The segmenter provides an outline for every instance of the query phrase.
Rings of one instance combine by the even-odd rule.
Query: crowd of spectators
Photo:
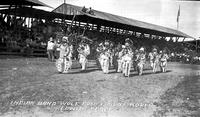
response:
[[[168,53],[170,58],[169,61],[176,62],[186,63],[191,64],[200,64],[200,53],[199,53],[195,50],[193,50],[182,43],[178,42],[175,42],[171,40],[168,41],[163,38],[155,39],[157,38],[141,37],[139,35],[139,37],[132,35],[122,35],[114,33],[109,33],[94,31],[88,31],[84,34],[86,35],[90,38],[98,41],[106,40],[107,39],[113,41],[115,44],[116,45],[119,43],[123,44],[126,38],[132,39],[135,49],[137,49],[141,47],[145,47],[147,53],[151,51],[153,45],[155,45],[160,49],[158,50],[163,50],[164,48],[168,48]],[[96,47],[94,46],[91,47],[94,48]],[[91,49],[93,50],[95,49]]]
[[[178,62],[190,64],[200,64],[200,54],[196,52],[193,50],[187,50],[184,52],[172,52],[170,56],[170,61],[174,62]]]
[[[34,20],[30,21],[31,27],[29,27],[25,24],[27,24],[26,20],[28,19],[19,17],[11,16],[6,16],[0,15],[0,40],[1,52],[4,51],[11,52],[15,51],[23,53],[28,53],[30,54],[34,49],[37,50],[46,50],[47,43],[48,37],[56,35],[52,32],[57,32],[54,30],[59,30],[59,26],[53,22],[47,21],[44,22],[43,20],[39,19],[32,19]]]
[[[12,48],[22,48],[27,46],[40,47],[44,44],[44,40],[42,36],[41,31],[37,30],[38,31],[30,30],[25,23],[24,23],[26,19],[21,18],[17,18],[13,16],[7,16],[6,21],[5,20],[1,14],[0,19],[0,34],[1,44],[3,47]],[[41,24],[38,23],[37,26],[37,28],[41,28],[42,27]]]
[[[93,40],[91,48],[91,53],[95,53],[95,48],[97,44],[104,40],[108,40],[112,41],[116,45],[120,43],[123,44],[125,39],[128,38],[132,40],[134,45],[135,49],[140,48],[141,46],[145,47],[147,52],[150,52],[153,45],[156,45],[161,50],[166,47],[169,48],[170,61],[175,61],[179,62],[199,64],[200,62],[200,55],[196,52],[192,50],[189,48],[187,48],[181,43],[170,41],[168,41],[163,38],[151,38],[143,36],[129,35],[125,34],[121,34],[114,32],[109,32],[109,33],[105,31],[93,30],[86,29],[86,31],[85,32],[83,27],[73,26],[73,27],[69,29],[62,25],[54,22],[49,21],[45,21],[38,19],[34,19],[31,23],[31,28],[28,28],[25,24],[25,18],[23,18],[12,16],[7,16],[5,21],[4,15],[0,15],[0,43],[1,47],[5,47],[7,52],[11,47],[15,50],[20,50],[20,52],[29,53],[31,53],[32,48],[33,49],[40,49],[46,51],[47,43],[49,38],[52,37],[56,44],[58,40],[56,32],[61,32],[65,31],[65,34],[70,35],[71,35],[72,40],[76,40],[73,44],[76,48],[78,41],[77,43],[77,37],[82,34],[89,38],[89,39]],[[85,8],[85,12],[90,12],[92,8],[88,9]],[[6,51],[2,49],[1,49],[1,51]],[[90,55],[91,57],[94,55]]]

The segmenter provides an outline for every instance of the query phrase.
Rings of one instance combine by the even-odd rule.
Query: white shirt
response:
[[[55,45],[53,42],[49,41],[48,40],[47,46],[47,50],[53,50]]]
[[[65,45],[61,44],[60,49],[60,58],[63,58],[69,56],[69,54],[70,50],[69,45]]]

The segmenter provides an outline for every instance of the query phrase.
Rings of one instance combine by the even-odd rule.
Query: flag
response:
[[[180,12],[180,4],[179,7],[177,15],[177,22],[179,22]]]

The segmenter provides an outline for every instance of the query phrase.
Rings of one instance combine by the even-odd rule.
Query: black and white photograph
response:
[[[0,117],[200,117],[200,0],[0,0]]]

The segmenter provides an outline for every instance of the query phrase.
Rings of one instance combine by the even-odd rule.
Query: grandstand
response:
[[[184,33],[177,30],[172,29],[156,25],[136,20],[115,15],[108,13],[103,12],[95,10],[92,9],[92,10],[94,14],[93,15],[82,11],[82,7],[68,4],[64,3],[52,11],[52,12],[59,13],[67,15],[76,15],[76,16],[75,20],[79,22],[77,23],[81,22],[88,23],[93,29],[99,27],[100,30],[105,30],[117,32],[121,33],[125,32],[132,33],[140,32],[143,36],[145,34],[154,35],[166,37],[179,37],[192,38],[192,37]]]
[[[8,29],[15,34],[11,35],[13,36],[17,34],[20,39],[16,41],[20,47],[18,47],[20,53],[22,47],[20,42],[22,42],[28,38],[33,38],[32,40],[36,41],[36,44],[32,46],[32,50],[36,49],[37,50],[35,55],[37,55],[37,52],[41,52],[38,55],[45,54],[45,47],[37,47],[37,45],[42,45],[39,43],[46,43],[49,36],[54,35],[54,32],[56,32],[62,28],[66,30],[68,26],[72,27],[71,33],[83,34],[94,40],[100,41],[107,39],[111,40],[115,42],[119,42],[123,43],[124,39],[128,37],[128,38],[132,39],[136,47],[144,46],[148,49],[153,45],[157,45],[161,48],[166,47],[173,49],[183,44],[177,43],[180,38],[192,38],[192,37],[180,31],[144,22],[107,13],[83,7],[73,5],[64,3],[59,6],[51,12],[33,8],[28,6],[20,5],[15,8],[10,8],[0,10],[2,16],[2,20],[3,24],[6,24],[8,20],[8,17],[12,16],[14,18],[23,19],[22,29],[16,30],[18,28],[7,28],[7,25],[1,29]],[[28,36],[21,35],[24,29],[24,26],[27,26],[26,32]],[[38,35],[43,38],[38,41],[37,38]],[[34,28],[33,24],[34,21],[38,22]],[[8,46],[1,50],[7,51]],[[170,41],[167,40],[167,37],[169,37]],[[40,5],[45,5],[44,3]],[[175,49],[171,51],[176,51]],[[16,50],[16,48],[13,49]]]

